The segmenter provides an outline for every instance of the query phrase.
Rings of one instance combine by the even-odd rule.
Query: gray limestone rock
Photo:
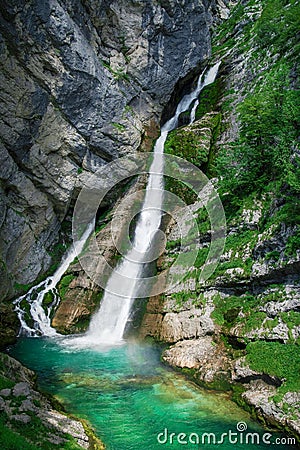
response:
[[[0,392],[0,396],[5,397],[9,397],[11,394],[12,390],[8,388],[4,388],[6,389],[2,389]]]
[[[0,127],[1,145],[0,149],[1,209],[0,219],[2,292],[5,298],[11,298],[15,293],[14,283],[27,285],[46,272],[51,263],[49,251],[58,238],[61,223],[72,210],[76,196],[86,179],[100,166],[116,158],[136,151],[158,123],[161,112],[169,100],[177,82],[201,64],[210,54],[210,27],[215,19],[224,9],[224,5],[213,6],[204,1],[190,1],[168,0],[163,2],[114,0],[110,2],[102,0],[81,2],[70,0],[67,5],[56,0],[46,3],[30,0],[21,7],[18,2],[2,2],[0,6],[0,66],[1,112]]]
[[[20,414],[18,414],[11,416],[11,419],[25,424],[29,423],[31,421],[31,417],[28,415],[24,413]]]
[[[22,396],[28,396],[30,393],[30,389],[31,389],[29,384],[25,382],[20,382],[15,385],[13,389],[13,394],[15,397]]]

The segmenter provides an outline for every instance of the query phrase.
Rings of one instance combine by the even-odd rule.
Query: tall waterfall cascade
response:
[[[146,189],[146,193],[140,216],[135,229],[133,244],[133,250],[126,255],[116,270],[121,274],[128,277],[128,284],[124,286],[124,292],[125,296],[121,297],[112,293],[114,284],[116,280],[113,273],[108,281],[106,290],[98,312],[93,316],[88,330],[84,338],[91,343],[100,343],[115,344],[122,341],[126,325],[129,319],[132,306],[137,294],[136,290],[138,287],[137,279],[141,277],[145,265],[140,261],[132,261],[131,253],[135,250],[143,254],[149,250],[153,238],[161,225],[164,181],[164,172],[162,155],[164,151],[164,145],[169,132],[175,129],[178,125],[178,119],[181,113],[188,110],[193,102],[196,101],[191,111],[190,123],[194,122],[196,112],[198,97],[202,89],[207,85],[212,83],[216,77],[220,63],[220,61],[204,74],[200,74],[196,88],[191,93],[184,96],[177,106],[174,116],[163,125],[160,136],[157,140],[154,149],[154,158],[149,171],[150,174]]]
[[[189,94],[185,95],[178,104],[174,116],[163,125],[160,136],[157,140],[153,151],[154,155],[146,188],[146,192],[141,211],[135,228],[132,249],[124,257],[115,270],[119,274],[126,276],[128,281],[123,284],[123,297],[113,294],[113,287],[116,280],[113,272],[108,281],[99,310],[93,316],[89,327],[85,335],[73,339],[80,340],[82,345],[95,345],[102,344],[114,345],[122,342],[125,329],[130,316],[134,301],[137,296],[138,282],[145,268],[144,255],[149,252],[155,235],[161,225],[164,182],[163,152],[168,133],[178,127],[178,119],[181,113],[189,110],[192,104],[189,123],[194,123],[198,102],[198,97],[204,87],[214,82],[220,65],[219,61],[206,72],[205,70],[199,77],[196,88]],[[31,336],[57,336],[55,329],[51,327],[51,310],[56,307],[60,300],[56,287],[69,265],[82,250],[86,241],[95,227],[92,223],[78,242],[74,244],[55,273],[39,284],[30,289],[28,293],[18,298],[15,302],[15,308],[21,324],[21,332]],[[30,326],[26,321],[26,314],[23,305],[24,300],[28,302],[30,307],[30,314],[33,320],[34,326]],[[45,310],[43,305],[44,295],[51,291],[53,295],[53,303]]]

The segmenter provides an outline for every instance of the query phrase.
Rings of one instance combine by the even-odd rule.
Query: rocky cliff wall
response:
[[[210,54],[210,28],[214,20],[226,13],[228,7],[223,2],[191,0],[181,2],[173,0],[157,1],[103,1],[75,0],[62,2],[55,0],[41,2],[33,0],[26,1],[1,1],[0,37],[1,57],[1,120],[0,125],[1,145],[1,298],[9,298],[43,274],[51,265],[53,247],[61,230],[61,224],[72,209],[72,203],[90,173],[113,159],[138,149],[155,132],[162,109],[166,104],[178,80],[184,77]]]

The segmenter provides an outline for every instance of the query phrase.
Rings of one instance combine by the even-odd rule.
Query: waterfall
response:
[[[18,298],[14,302],[16,311],[21,324],[21,333],[31,336],[41,336],[39,335],[53,336],[57,334],[55,329],[51,327],[51,312],[55,306],[59,303],[60,299],[56,287],[62,277],[77,255],[82,251],[84,246],[94,227],[94,224],[90,224],[85,231],[80,239],[73,244],[60,265],[53,275],[47,278],[39,284],[34,286],[24,295]],[[26,314],[22,306],[23,299],[29,304],[29,311],[34,323],[34,329],[27,324],[25,317]],[[50,291],[53,295],[53,302],[46,308],[44,308],[43,303],[44,297]]]
[[[149,171],[150,175],[146,189],[146,193],[140,216],[136,225],[133,242],[133,248],[124,258],[116,269],[119,275],[126,276],[129,282],[124,284],[122,297],[112,293],[114,284],[119,280],[114,271],[107,284],[101,305],[97,313],[93,316],[88,330],[83,339],[87,342],[96,344],[100,343],[115,344],[122,341],[126,325],[128,321],[133,303],[136,297],[139,282],[145,266],[144,261],[145,254],[150,251],[153,239],[161,224],[164,181],[163,158],[164,145],[169,132],[177,127],[179,115],[190,108],[192,102],[196,100],[204,87],[214,81],[217,74],[220,63],[219,62],[208,70],[203,79],[203,74],[200,75],[197,85],[194,91],[184,96],[179,103],[174,116],[163,125],[160,136],[156,142],[154,149],[154,158]],[[190,124],[195,120],[196,106],[191,110]],[[140,258],[132,256],[139,251]]]
[[[151,251],[155,241],[154,237],[161,224],[164,181],[163,157],[164,145],[169,132],[177,127],[179,115],[183,112],[189,110],[194,101],[190,116],[190,124],[194,121],[198,102],[197,98],[204,87],[214,81],[217,74],[220,63],[219,62],[205,72],[200,75],[196,88],[189,94],[185,95],[179,103],[174,116],[163,125],[160,136],[156,142],[154,149],[154,157],[149,171],[150,175],[147,184],[145,197],[140,215],[135,229],[132,249],[126,255],[108,280],[102,301],[98,312],[93,316],[88,330],[85,335],[79,338],[81,344],[96,344],[100,343],[115,344],[122,341],[125,328],[130,316],[132,306],[137,294],[144,269],[147,256]],[[55,329],[51,327],[51,312],[56,307],[60,300],[56,286],[71,263],[82,250],[95,225],[91,223],[78,242],[74,243],[59,267],[54,274],[32,288],[24,295],[13,301],[21,324],[21,333],[33,336],[57,336]],[[115,295],[113,287],[117,279],[116,272],[129,280],[123,286],[123,296]],[[32,328],[26,321],[26,314],[23,301],[27,302],[29,306],[29,311],[34,323]],[[45,308],[43,304],[44,296],[51,291],[53,295],[53,302]]]
[[[196,91],[198,92],[197,96],[191,111],[190,118],[190,124],[194,122],[195,121],[196,111],[199,104],[199,100],[198,97],[202,89],[206,86],[214,82],[221,62],[220,60],[219,62],[209,69],[205,76],[204,81],[203,79],[203,75],[205,71],[199,77]]]

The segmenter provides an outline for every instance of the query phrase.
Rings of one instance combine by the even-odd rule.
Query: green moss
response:
[[[251,368],[256,371],[278,377],[283,380],[283,384],[278,389],[278,393],[277,402],[287,391],[298,391],[300,383],[300,348],[298,345],[290,344],[283,344],[276,342],[257,341],[248,344],[246,348],[247,354],[246,359]]]
[[[75,275],[73,274],[69,274],[64,276],[63,276],[58,285],[59,294],[61,299],[62,300],[63,300],[71,282],[75,277]]]
[[[190,131],[185,128],[179,128],[169,133],[165,146],[165,152],[169,154],[175,155],[185,159],[195,165],[201,167],[204,163],[208,161],[209,151],[209,147],[207,147],[207,141],[210,142],[210,135],[201,135],[195,131]]]
[[[200,119],[206,114],[213,111],[215,111],[219,108],[217,106],[221,96],[222,92],[222,87],[220,79],[216,79],[215,82],[203,88],[200,94],[199,99],[199,104],[196,110],[196,114],[195,116],[196,120]]]
[[[54,299],[54,294],[50,291],[48,291],[44,296],[42,304],[43,307],[45,308],[49,306],[53,303]]]
[[[242,396],[246,389],[243,385],[239,384],[232,384],[231,386],[232,396],[231,394],[231,399],[241,407],[246,410],[250,412],[250,408],[248,404],[245,401]]]
[[[31,306],[29,302],[28,302],[25,297],[20,303],[20,306],[22,310],[24,313],[24,317],[25,321],[29,327],[33,328],[34,326],[34,322],[32,318],[30,310],[31,310]]]
[[[24,284],[16,283],[15,281],[14,286],[14,290],[20,295],[22,295],[26,293],[32,286],[32,284]]]

